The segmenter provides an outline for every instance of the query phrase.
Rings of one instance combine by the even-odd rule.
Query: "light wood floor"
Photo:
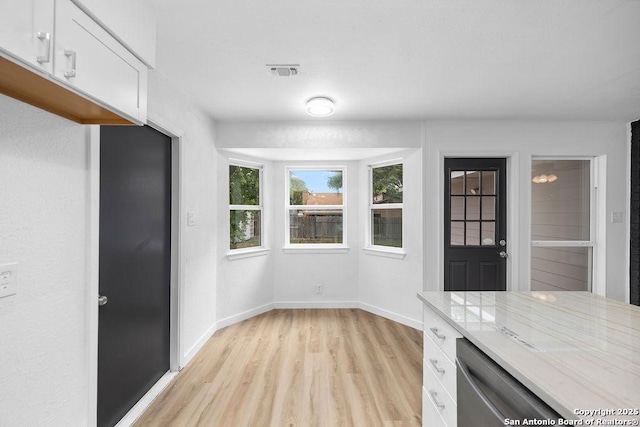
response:
[[[412,426],[421,424],[422,346],[421,332],[358,309],[332,309],[318,310],[303,309],[299,310],[275,310],[217,331],[187,367],[180,372],[134,426],[329,426]]]

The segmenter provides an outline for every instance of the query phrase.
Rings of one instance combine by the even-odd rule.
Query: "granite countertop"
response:
[[[590,419],[595,421],[594,425],[614,425],[604,422],[618,420],[629,420],[633,426],[640,417],[640,308],[585,292],[420,292],[418,297],[470,341],[492,358],[507,371],[567,419]],[[602,411],[614,410],[613,415]]]

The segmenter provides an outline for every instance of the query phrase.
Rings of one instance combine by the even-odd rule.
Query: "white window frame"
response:
[[[302,166],[285,166],[285,239],[284,252],[329,252],[342,253],[348,251],[347,238],[348,234],[347,225],[347,167],[344,165],[306,165]],[[290,173],[295,170],[339,171],[342,171],[342,189],[343,201],[342,205],[290,205]],[[321,243],[316,243],[312,244],[304,243],[290,243],[290,210],[301,210],[299,209],[312,210],[341,210],[343,221],[342,230],[343,236],[341,244]]]
[[[259,205],[241,205],[229,204],[229,215],[227,219],[227,223],[230,228],[230,220],[231,212],[237,210],[251,210],[260,212],[260,246],[254,246],[245,248],[231,249],[231,244],[229,234],[227,233],[229,251],[228,249],[227,258],[234,259],[257,255],[265,254],[268,250],[266,243],[265,223],[264,212],[264,165],[259,163],[250,162],[244,160],[230,159],[227,169],[227,177],[229,180],[229,168],[232,166],[255,169],[259,171]],[[227,200],[229,200],[228,192],[229,182],[227,180]]]
[[[589,188],[590,204],[589,208],[590,220],[589,224],[590,230],[589,240],[546,241],[542,240],[533,240],[530,232],[531,247],[577,247],[579,248],[590,247],[592,255],[588,274],[589,280],[587,292],[596,293],[601,294],[597,272],[598,260],[598,246],[597,242],[599,234],[597,229],[598,223],[598,215],[599,211],[598,206],[598,158],[591,156],[531,156],[531,165],[533,161],[546,160],[574,160],[589,161],[589,170],[590,174],[589,181]]]
[[[403,159],[391,159],[380,162],[368,164],[367,210],[368,218],[366,225],[366,230],[365,252],[374,255],[388,256],[402,259],[406,254],[404,249],[405,239],[404,212],[402,203],[373,204],[373,169],[389,166],[398,165],[402,165],[403,173],[403,187],[404,185],[404,173],[405,167]],[[402,247],[398,248],[389,246],[377,245],[373,244],[373,210],[379,210],[381,209],[399,209],[402,213]],[[403,203],[404,201],[404,190],[403,192]]]

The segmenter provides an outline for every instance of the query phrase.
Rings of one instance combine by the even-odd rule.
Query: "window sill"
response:
[[[376,247],[377,248],[371,247],[363,248],[363,250],[366,254],[371,255],[384,257],[398,259],[404,259],[407,253],[402,250],[384,249]]]
[[[349,247],[308,247],[310,246],[302,247],[294,247],[288,246],[283,248],[283,253],[298,254],[344,254],[349,252]]]
[[[259,247],[261,248],[242,249],[229,251],[226,256],[230,260],[234,260],[247,258],[267,255],[271,249],[267,248]]]

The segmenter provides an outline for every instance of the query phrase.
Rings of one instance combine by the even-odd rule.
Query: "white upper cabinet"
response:
[[[156,15],[146,0],[125,1],[65,0],[0,0],[0,92],[80,123],[97,124],[147,123],[147,80],[148,66],[155,64]],[[88,7],[96,7],[94,12]]]
[[[155,9],[150,0],[72,0],[76,4],[99,23],[150,68],[154,68],[156,64],[156,44],[157,22]]]
[[[54,31],[54,0],[0,0],[0,50],[12,55],[14,59],[18,59],[32,65],[36,68],[48,73],[52,71],[53,60],[52,55]]]
[[[122,113],[138,123],[146,122],[146,103],[147,67],[104,29],[70,0],[57,0],[55,14],[56,30],[54,77],[61,82],[72,87],[83,94],[94,98]]]

